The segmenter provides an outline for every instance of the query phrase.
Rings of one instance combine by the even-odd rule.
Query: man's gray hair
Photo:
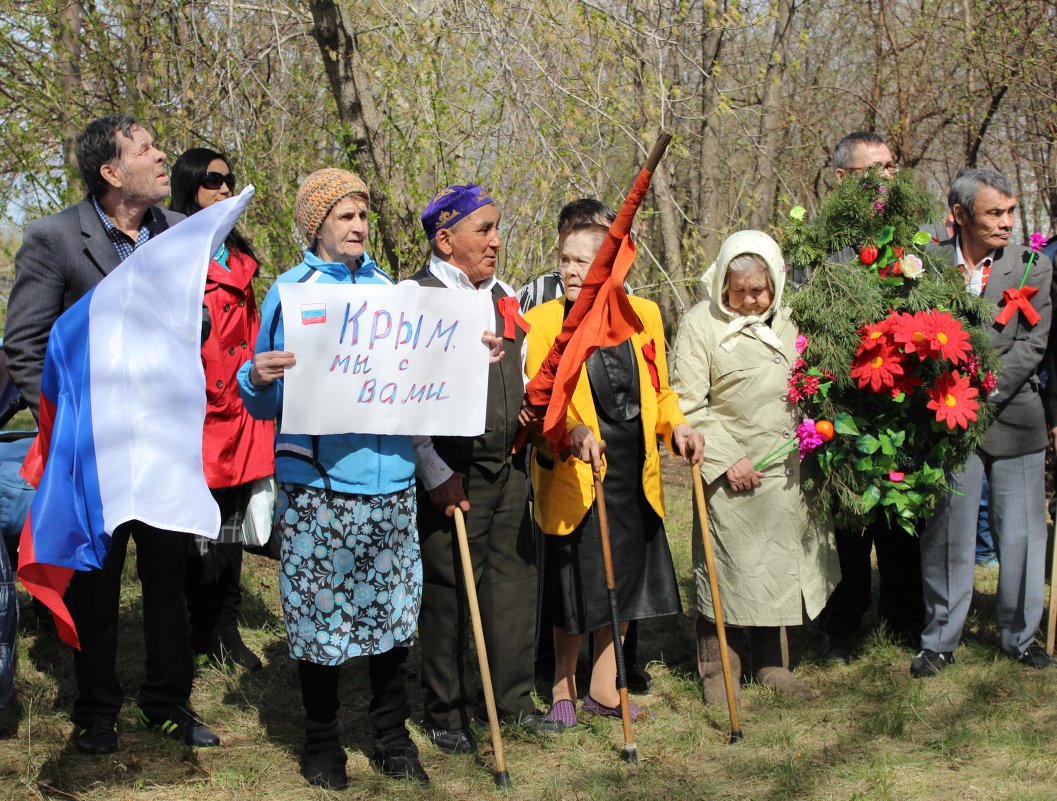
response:
[[[89,194],[98,198],[104,195],[110,184],[100,174],[101,167],[114,161],[118,158],[120,151],[117,138],[119,132],[127,138],[131,138],[133,128],[140,125],[135,118],[126,114],[113,114],[92,121],[78,134],[75,150],[78,168]]]
[[[882,145],[887,146],[887,141],[876,133],[865,131],[856,131],[845,136],[838,142],[834,149],[832,160],[833,169],[851,170],[855,165],[855,150],[862,145]]]
[[[961,170],[950,186],[948,193],[948,208],[953,211],[955,204],[960,205],[965,211],[970,221],[975,219],[974,205],[980,186],[985,185],[994,189],[1004,196],[1010,198],[1016,198],[1015,190],[1010,180],[997,171],[989,169],[967,169]]]

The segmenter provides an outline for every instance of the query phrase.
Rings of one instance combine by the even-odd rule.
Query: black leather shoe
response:
[[[937,652],[927,649],[922,649],[913,660],[910,669],[912,676],[916,678],[923,678],[933,676],[954,662],[953,652]]]
[[[426,735],[435,746],[443,753],[447,755],[470,754],[476,754],[477,746],[473,733],[468,729],[443,729],[425,725],[424,727]]]
[[[827,636],[824,641],[823,658],[824,662],[832,664],[849,664],[857,660],[858,656],[854,647],[851,641],[843,638],[831,638]]]
[[[430,786],[430,780],[419,759],[419,753],[414,743],[407,741],[390,744],[386,746],[376,741],[374,756],[371,761],[375,768],[385,775],[395,779],[415,781],[424,787]]]
[[[212,635],[206,639],[208,644],[196,657],[200,665],[210,661],[225,666],[237,666],[252,672],[262,669],[262,663],[259,657],[246,646],[237,628],[232,628]]]
[[[158,730],[164,734],[185,744],[194,747],[215,747],[220,745],[220,738],[200,720],[194,712],[182,707],[175,707],[167,718],[161,719],[148,716],[144,711],[140,710],[141,721],[149,728]]]
[[[88,755],[101,755],[113,753],[118,749],[115,720],[113,717],[104,716],[96,719],[88,727],[75,729],[73,740],[78,751]]]
[[[1017,657],[1017,661],[1024,665],[1028,666],[1035,669],[1044,669],[1051,666],[1052,661],[1045,651],[1043,647],[1036,643],[1031,643],[1024,652]]]
[[[307,746],[302,754],[301,765],[301,773],[310,785],[333,790],[344,790],[348,785],[348,779],[345,768],[347,759],[344,749],[338,743],[334,743],[310,750]]]
[[[628,691],[633,694],[645,694],[649,693],[653,682],[652,676],[646,671],[636,664],[631,664],[626,671]]]
[[[533,734],[555,734],[563,732],[565,727],[561,722],[547,717],[547,713],[541,710],[535,710],[534,712],[522,715],[518,718],[512,721],[516,725],[528,733]]]

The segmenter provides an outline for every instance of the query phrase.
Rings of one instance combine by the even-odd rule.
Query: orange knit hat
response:
[[[336,168],[326,168],[314,172],[305,178],[296,196],[295,211],[298,227],[308,244],[312,246],[319,228],[329,213],[340,200],[352,194],[361,194],[370,198],[367,186],[363,180],[351,172]]]

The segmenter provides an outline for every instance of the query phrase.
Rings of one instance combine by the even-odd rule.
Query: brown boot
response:
[[[788,644],[785,627],[752,627],[747,630],[751,646],[754,671],[754,677],[759,684],[775,690],[789,697],[801,700],[813,700],[817,694],[793,675],[789,668]]]
[[[726,703],[726,695],[718,633],[714,623],[699,615],[696,620],[696,635],[698,670],[703,683],[703,692],[706,703],[722,705]],[[743,663],[742,656],[746,651],[746,637],[743,629],[727,626],[725,631],[734,685],[735,702],[740,704],[739,688]]]

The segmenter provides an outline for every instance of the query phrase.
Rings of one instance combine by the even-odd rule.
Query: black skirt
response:
[[[616,586],[619,620],[637,620],[679,613],[682,609],[671,555],[662,520],[649,503],[642,488],[641,473],[645,457],[645,447],[639,414],[630,420],[616,421],[605,414],[601,404],[597,404],[600,435],[606,443],[607,472],[603,481]],[[597,516],[593,506],[573,533],[563,536],[546,535],[544,576],[545,602],[552,625],[571,634],[590,632],[610,625],[608,596]]]

